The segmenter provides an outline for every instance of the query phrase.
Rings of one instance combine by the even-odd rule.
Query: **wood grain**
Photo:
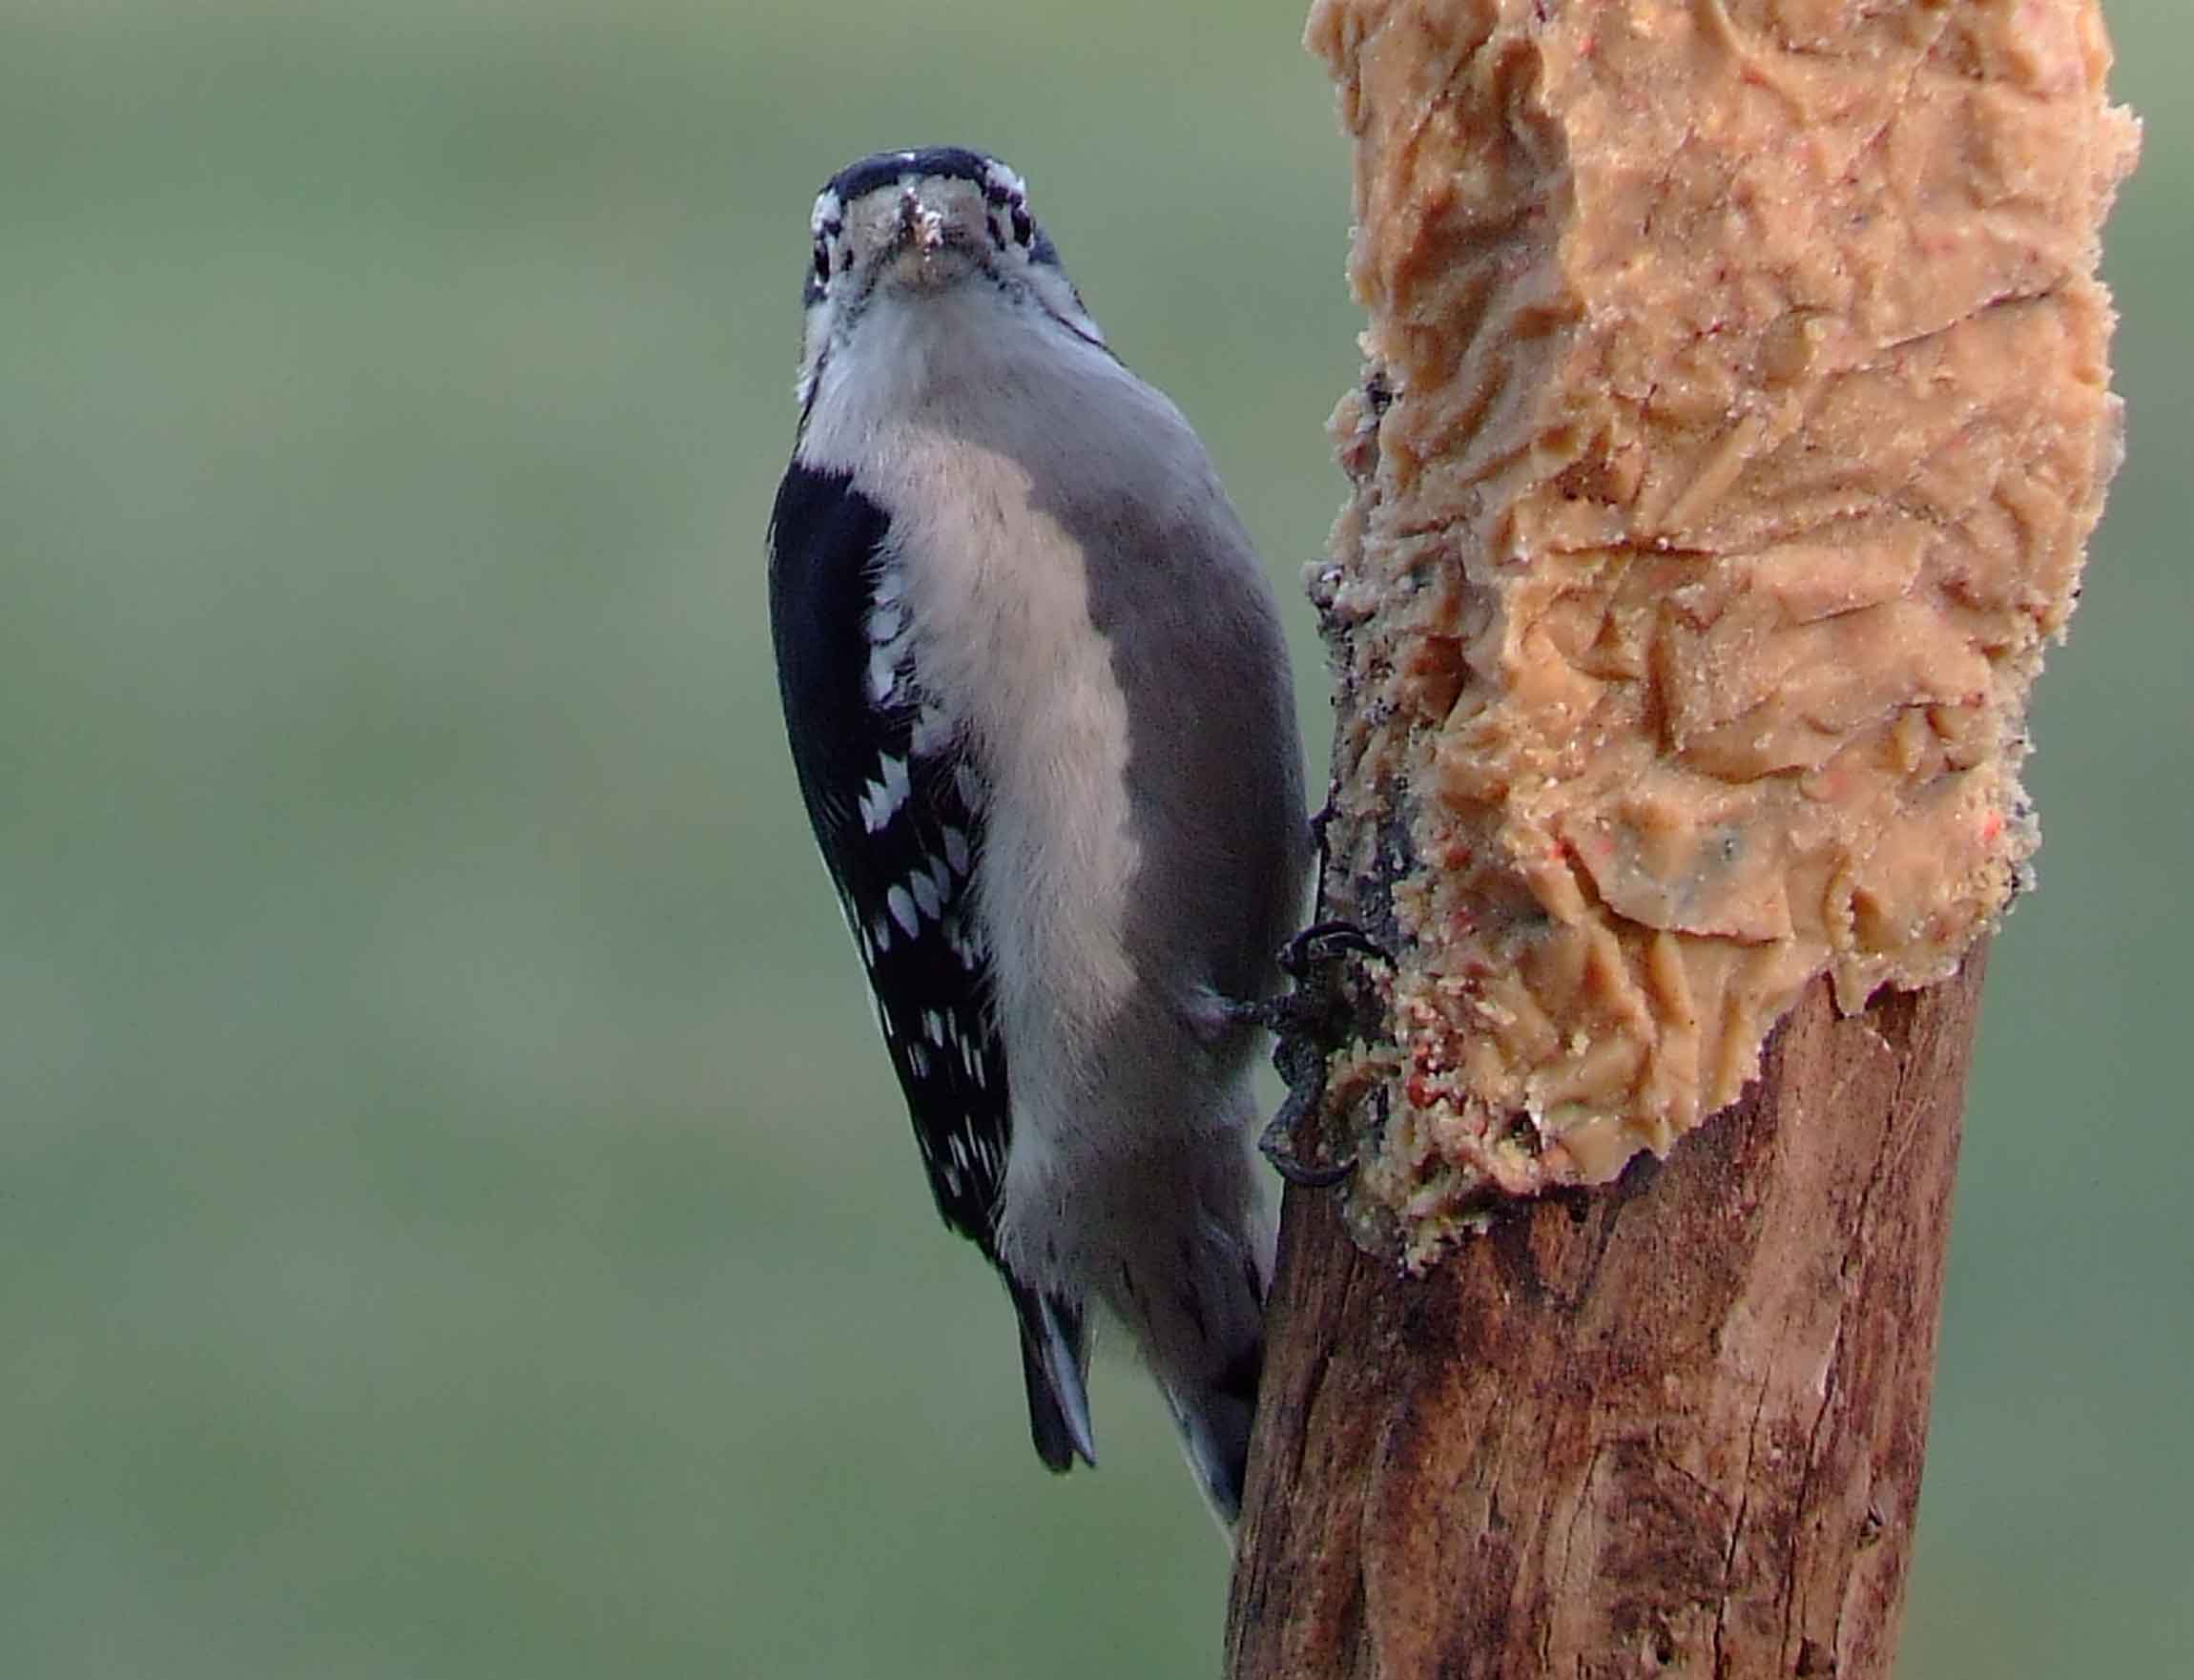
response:
[[[1268,1369],[1227,1629],[1232,1680],[1355,1680],[1496,1676],[1887,1676],[1892,1665],[1919,1492],[1952,1188],[1986,943],[1952,981],[1917,993],[1882,992],[1861,1015],[1839,1019],[1821,982],[1775,1032],[1758,1084],[1661,1162],[1641,1159],[1613,1188],[1549,1198],[1517,1212],[1415,1279],[1353,1246],[1326,1193],[1292,1191],[1286,1202]]]

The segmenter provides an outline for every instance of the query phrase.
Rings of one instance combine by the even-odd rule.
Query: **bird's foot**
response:
[[[1356,1155],[1325,1162],[1307,1161],[1294,1151],[1293,1139],[1301,1121],[1318,1115],[1324,1096],[1328,1055],[1347,1038],[1349,1014],[1329,970],[1349,953],[1391,962],[1390,955],[1356,923],[1334,920],[1312,924],[1290,939],[1278,955],[1279,965],[1294,985],[1288,994],[1256,1003],[1232,1006],[1235,1018],[1259,1025],[1274,1034],[1273,1065],[1288,1085],[1288,1097],[1259,1137],[1258,1148],[1285,1182],[1304,1188],[1328,1189],[1345,1180],[1355,1171]]]

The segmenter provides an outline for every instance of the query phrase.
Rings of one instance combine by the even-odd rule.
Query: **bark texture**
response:
[[[1985,961],[1983,944],[1951,981],[1916,993],[1882,992],[1861,1015],[1840,1017],[1826,981],[1816,982],[1771,1039],[1761,1082],[1663,1162],[1639,1158],[1612,1188],[1561,1193],[1521,1208],[1414,1279],[1354,1246],[1328,1193],[1289,1193],[1267,1370],[1227,1634],[1232,1680],[1354,1680],[1495,1676],[1886,1676],[1891,1670],[1918,1496],[1962,1097]]]

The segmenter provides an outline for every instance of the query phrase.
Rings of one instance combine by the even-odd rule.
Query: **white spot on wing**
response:
[[[942,838],[947,863],[954,874],[964,876],[968,873],[970,862],[970,851],[965,834],[957,827],[947,826],[943,829]]]
[[[868,639],[879,646],[893,643],[899,636],[906,622],[904,611],[895,603],[880,602],[873,606],[867,616],[865,628]]]
[[[983,956],[981,941],[965,920],[958,915],[945,918],[943,929],[948,947],[962,966],[972,971],[981,967]]]
[[[880,708],[891,706],[895,700],[899,672],[898,649],[886,646],[872,650],[867,668],[866,684],[871,703]]]
[[[919,930],[919,919],[915,903],[904,886],[895,884],[887,894],[887,904],[892,916],[908,935],[914,935]]]
[[[906,803],[911,792],[911,784],[906,762],[903,758],[885,754],[880,760],[880,781],[869,783],[859,803],[865,831],[874,834],[887,824]]]
[[[934,920],[940,915],[944,900],[931,876],[918,870],[910,875],[908,883],[921,914]]]

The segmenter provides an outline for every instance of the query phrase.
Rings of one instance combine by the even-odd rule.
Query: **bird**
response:
[[[769,520],[768,574],[774,653],[798,790],[862,966],[938,1213],[997,1270],[1014,1308],[1033,1448],[1052,1472],[1097,1461],[1087,1389],[1091,1337],[1100,1319],[1120,1326],[1161,1390],[1205,1497],[1229,1530],[1237,1522],[1261,1372],[1272,1237],[1249,1147],[1261,1016],[1302,899],[1312,851],[1287,647],[1268,577],[1203,446],[1176,406],[1114,354],[1030,210],[1024,179],[998,158],[958,146],[867,156],[834,175],[813,203],[793,451]]]

